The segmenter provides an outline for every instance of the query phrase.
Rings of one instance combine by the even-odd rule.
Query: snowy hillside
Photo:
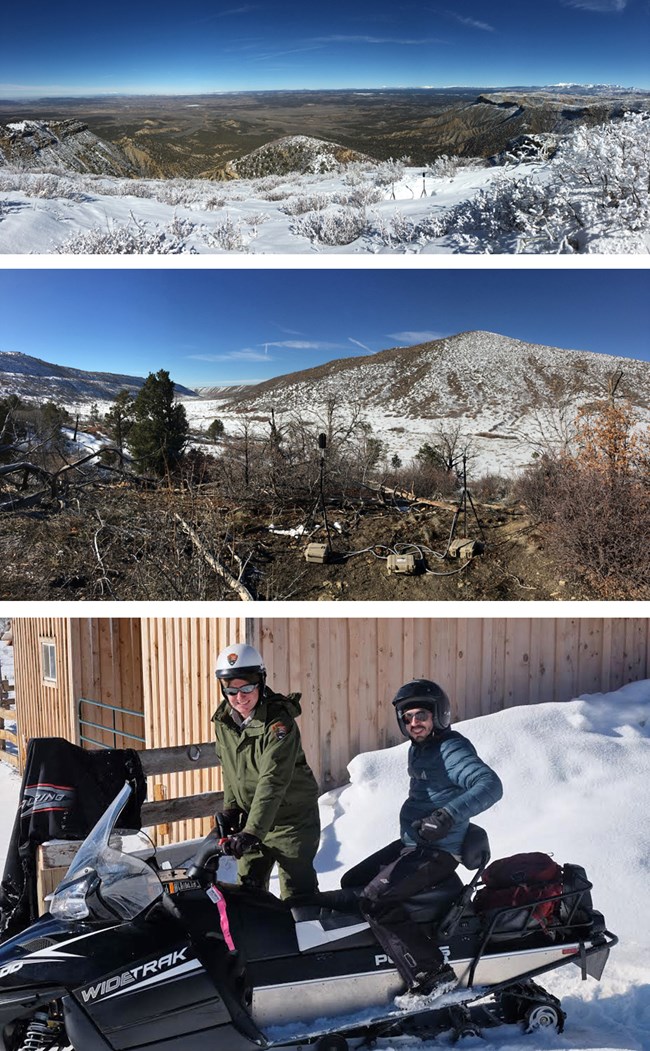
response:
[[[292,135],[267,143],[240,159],[229,163],[228,171],[240,178],[258,178],[270,175],[322,174],[328,172],[340,172],[348,165],[354,163],[373,163],[371,158],[357,151],[345,148],[335,143],[316,139],[303,135]]]
[[[459,429],[471,446],[473,475],[497,471],[508,474],[527,464],[541,448],[557,447],[566,439],[579,406],[606,398],[610,376],[622,371],[623,379],[619,392],[637,407],[640,422],[650,424],[650,363],[613,356],[534,345],[489,332],[469,332],[417,346],[387,350],[374,355],[333,361],[324,365],[275,379],[240,391],[228,390],[226,397],[182,400],[193,425],[207,427],[215,417],[223,420],[226,432],[237,434],[246,418],[254,432],[267,434],[271,408],[280,429],[294,418],[324,428],[327,402],[334,402],[338,420],[350,420],[357,413],[384,444],[389,457],[396,452],[402,460],[411,459],[434,431]]]
[[[522,851],[540,850],[552,854],[557,862],[583,865],[593,885],[594,903],[620,941],[612,952],[601,982],[581,981],[578,967],[569,966],[541,979],[545,988],[560,998],[568,1016],[564,1033],[544,1032],[525,1035],[513,1025],[486,1032],[485,1039],[466,1038],[462,1047],[484,1051],[643,1051],[650,1049],[650,990],[647,979],[650,928],[646,920],[648,896],[647,861],[650,851],[650,680],[629,685],[611,694],[585,696],[565,704],[545,704],[514,708],[456,725],[500,775],[504,785],[504,798],[477,821],[489,832],[493,859]],[[343,871],[369,853],[397,837],[399,808],[408,790],[406,745],[359,755],[349,764],[350,784],[321,797],[322,837],[317,862],[321,890],[337,887]],[[14,772],[0,763],[0,863],[6,851],[18,797],[19,782]],[[435,1051],[451,1045],[443,1038],[435,1043],[413,1039],[379,1040],[381,1051]],[[224,880],[234,878],[231,862],[219,872]]]
[[[603,354],[531,344],[491,332],[473,331],[410,347],[399,347],[368,356],[336,360],[315,368],[273,379],[249,389],[235,400],[250,411],[269,411],[271,405],[286,412],[297,411],[307,404],[323,404],[330,396],[343,403],[359,401],[373,407],[373,411],[401,419],[409,417],[437,419],[442,415],[472,421],[481,413],[509,425],[517,424],[522,416],[571,394],[580,402],[605,396],[609,377],[620,370],[625,377],[625,390],[638,404],[650,406],[650,363]]]
[[[501,166],[480,160],[440,157],[426,169],[392,161],[340,164],[335,172],[322,174],[277,174],[228,182],[200,180],[132,180],[65,174],[36,175],[11,167],[0,168],[0,253],[176,254],[181,253],[468,253],[483,252],[534,253],[647,253],[650,247],[650,199],[646,176],[650,137],[650,118],[633,113],[622,120],[595,128],[580,127],[563,141],[553,156],[547,156],[542,142],[536,158],[524,161],[506,152]]]
[[[144,383],[144,378],[134,376],[91,371],[53,364],[20,352],[0,351],[0,397],[14,394],[24,398],[41,400],[52,399],[66,403],[71,407],[78,407],[80,403],[99,402],[106,399],[110,402],[121,390],[126,389],[136,394]],[[177,393],[192,396],[193,390],[176,384]]]

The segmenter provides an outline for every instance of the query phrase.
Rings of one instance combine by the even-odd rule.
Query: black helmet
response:
[[[433,681],[425,679],[414,679],[404,685],[399,689],[392,702],[395,708],[399,727],[404,736],[408,736],[403,719],[403,714],[406,710],[418,707],[431,712],[433,717],[433,731],[442,731],[448,728],[451,722],[451,707],[449,697],[441,687]]]

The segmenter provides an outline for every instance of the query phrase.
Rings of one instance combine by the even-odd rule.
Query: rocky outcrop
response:
[[[118,147],[100,139],[89,130],[88,125],[79,120],[24,120],[0,126],[0,154],[3,164],[17,166],[24,170],[61,173],[68,172],[124,177],[138,176],[140,172]]]

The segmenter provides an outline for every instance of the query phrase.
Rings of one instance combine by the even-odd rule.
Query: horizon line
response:
[[[206,91],[100,91],[79,93],[34,94],[13,96],[0,96],[0,102],[30,102],[48,99],[59,100],[80,100],[146,98],[202,98],[216,96],[239,95],[327,92],[406,91],[499,90],[542,90],[568,88],[606,88],[631,92],[650,93],[650,87],[599,82],[557,82],[540,84],[505,83],[481,84],[462,83],[438,85],[416,85],[412,84],[321,87],[273,87],[215,89]]]

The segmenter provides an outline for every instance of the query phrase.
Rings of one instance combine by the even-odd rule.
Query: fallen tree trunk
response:
[[[188,535],[199,552],[208,564],[226,583],[231,589],[237,592],[243,601],[254,601],[253,596],[243,584],[223,565],[206,550],[205,546],[197,534],[188,523],[183,520],[178,514],[174,514],[174,518],[178,521],[183,531]]]
[[[51,491],[47,490],[41,490],[36,493],[21,497],[17,496],[11,497],[7,500],[0,503],[0,512],[7,511],[22,510],[40,504],[44,497],[49,497]]]

